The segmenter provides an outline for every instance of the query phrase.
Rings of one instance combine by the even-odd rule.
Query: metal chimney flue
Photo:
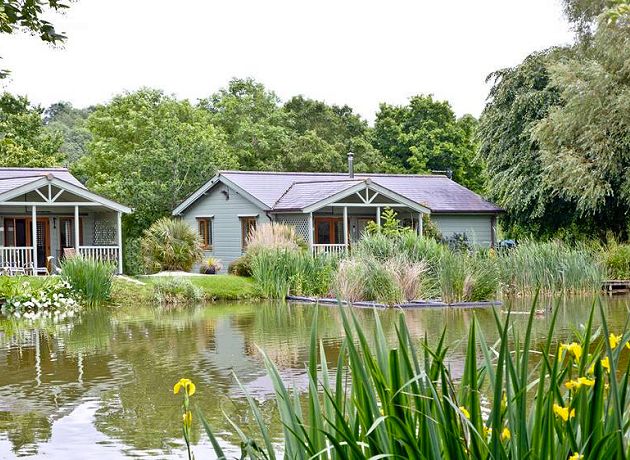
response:
[[[354,178],[354,174],[353,159],[354,154],[352,152],[348,152],[348,170],[349,178],[352,179]]]

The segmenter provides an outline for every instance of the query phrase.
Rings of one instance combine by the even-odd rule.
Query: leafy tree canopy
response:
[[[43,41],[54,44],[61,43],[66,39],[65,35],[57,31],[52,23],[42,17],[51,11],[58,12],[63,11],[69,7],[68,2],[57,0],[3,0],[0,4],[0,33],[7,34],[11,34],[22,31],[37,36]],[[8,74],[8,70],[0,70],[0,79],[5,78]]]
[[[45,129],[42,117],[42,108],[31,106],[26,97],[14,96],[5,92],[0,97],[0,167],[42,167],[59,166],[63,160],[63,156],[60,152],[60,147],[63,141],[62,137]]]
[[[68,163],[72,164],[82,157],[87,154],[87,145],[92,137],[90,132],[87,127],[87,118],[94,108],[90,107],[82,109],[75,109],[70,102],[58,102],[48,107],[44,113],[44,121],[47,127],[50,131],[58,133],[64,140],[60,149],[66,158]]]
[[[192,106],[188,101],[180,101],[157,90],[143,89],[136,92],[117,96],[107,105],[96,107],[87,120],[87,126],[93,137],[88,146],[89,154],[81,158],[73,167],[73,171],[95,191],[131,206],[136,211],[128,217],[127,227],[129,236],[136,236],[158,218],[169,214],[176,205],[201,185],[220,168],[235,168],[239,165],[227,145],[223,133],[211,124],[209,112]]]
[[[474,137],[477,122],[471,115],[458,120],[448,102],[434,100],[432,96],[413,96],[407,105],[401,106],[382,104],[377,114],[372,138],[374,147],[402,171],[417,173],[426,173],[437,170],[442,171],[450,171],[454,180],[474,190],[480,191],[483,186],[483,164],[476,159],[476,145]]]
[[[603,234],[610,230],[619,234],[625,233],[630,192],[630,140],[630,106],[628,68],[630,44],[627,2],[613,2],[608,10],[599,0],[566,0],[565,6],[569,19],[581,29],[575,46],[536,53],[514,68],[497,71],[489,77],[494,83],[480,122],[480,154],[488,166],[490,197],[506,208],[508,213],[504,221],[513,234],[519,229],[536,236]],[[585,30],[595,22],[597,27]]]

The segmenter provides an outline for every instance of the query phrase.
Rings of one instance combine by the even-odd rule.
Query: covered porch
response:
[[[32,275],[54,273],[61,260],[68,256],[79,254],[85,257],[111,262],[117,267],[117,272],[122,274],[122,229],[121,224],[122,214],[130,209],[99,196],[82,187],[57,179],[52,174],[0,193],[0,274],[15,275],[19,274]]]
[[[349,250],[353,244],[360,239],[371,220],[380,226],[384,209],[390,208],[397,213],[397,217],[403,225],[413,228],[421,235],[423,231],[423,215],[431,213],[429,208],[409,200],[384,187],[378,185],[368,179],[359,181],[353,180],[340,181],[335,185],[328,183],[321,186],[340,188],[342,190],[334,190],[327,196],[304,207],[301,213],[279,213],[276,220],[295,226],[297,234],[302,236],[309,244],[314,254],[328,253],[340,255]]]

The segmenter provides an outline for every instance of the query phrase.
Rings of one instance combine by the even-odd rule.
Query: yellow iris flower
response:
[[[601,364],[603,368],[610,372],[610,364],[609,359],[610,358],[606,357],[601,360]]]
[[[583,455],[579,453],[576,452],[570,456],[568,460],[581,460],[583,459]]]
[[[579,377],[579,378],[575,380],[571,380],[565,383],[565,386],[569,389],[578,389],[582,386],[587,386],[591,387],[595,384],[595,380],[586,378],[587,377]]]
[[[459,406],[459,408],[460,410],[467,419],[470,419],[470,414],[468,410],[463,406]]]
[[[571,418],[575,416],[575,409],[568,410],[570,409],[568,407],[564,407],[557,404],[553,404],[553,410],[555,414],[561,418],[564,422],[567,422],[569,418]]]
[[[484,425],[483,428],[484,435],[487,437],[490,437],[492,433],[492,428]]]
[[[502,432],[501,435],[501,439],[504,440],[510,440],[511,438],[511,433],[509,429],[510,428],[505,427]]]
[[[192,396],[195,392],[196,391],[196,387],[195,385],[190,379],[182,378],[174,385],[173,390],[174,394],[175,394],[179,393],[180,389],[184,389],[188,396]]]
[[[569,344],[561,344],[560,346],[561,354],[563,351],[567,351],[570,353],[574,356],[576,360],[580,359],[582,355],[582,346],[575,342],[573,342]]]
[[[609,344],[611,349],[615,349],[621,341],[622,335],[616,335],[612,333],[610,333],[609,336]]]

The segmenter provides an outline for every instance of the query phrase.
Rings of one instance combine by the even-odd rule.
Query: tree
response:
[[[562,104],[552,108],[544,119],[537,123],[532,136],[540,145],[545,184],[552,194],[574,203],[580,215],[593,216],[599,219],[605,227],[618,233],[626,230],[628,210],[630,203],[630,82],[628,68],[630,60],[630,8],[625,17],[610,22],[607,15],[601,16],[595,33],[586,45],[581,47],[568,59],[553,63],[548,67],[552,84],[561,89]]]
[[[367,123],[348,106],[327,105],[323,102],[296,96],[282,106],[287,115],[287,127],[293,132],[289,158],[290,164],[287,169],[310,171],[345,171],[347,167],[347,153],[354,152],[355,170],[359,172],[386,172],[392,169],[383,156],[369,143],[369,128]]]
[[[136,237],[153,222],[160,217],[168,215],[176,205],[211,177],[218,168],[235,168],[238,164],[230,153],[221,130],[212,125],[207,111],[194,107],[187,101],[180,101],[157,90],[143,89],[136,92],[116,96],[109,104],[96,107],[88,119],[87,126],[93,136],[88,146],[89,154],[81,158],[72,168],[75,173],[87,181],[87,185],[96,192],[129,205],[136,211],[125,219],[125,229],[127,236]]]
[[[407,105],[401,107],[382,103],[377,114],[373,134],[373,146],[377,149],[398,168],[415,173],[427,173],[435,170],[450,171],[454,180],[474,190],[481,190],[483,185],[483,166],[475,157],[475,145],[473,133],[476,124],[469,115],[464,120],[457,120],[448,102],[435,101],[431,96],[413,96]]]
[[[36,35],[43,41],[54,44],[61,43],[66,39],[66,36],[56,30],[53,24],[43,18],[43,15],[51,11],[58,12],[65,10],[69,7],[69,3],[59,0],[3,0],[0,6],[0,33],[11,34],[21,31]],[[6,77],[9,72],[3,69],[0,73],[0,79]]]
[[[538,143],[531,139],[532,129],[538,121],[544,118],[552,107],[560,104],[560,90],[550,82],[547,63],[560,59],[567,51],[557,49],[552,49],[530,55],[518,66],[497,71],[487,78],[493,81],[487,104],[480,119],[478,134],[480,143],[479,154],[485,160],[489,178],[488,183],[489,196],[507,210],[503,225],[508,228],[521,227],[527,232],[540,236],[551,228],[552,232],[574,220],[574,214],[563,200],[553,196],[542,179],[543,170]]]
[[[50,132],[45,129],[42,117],[42,108],[31,106],[26,97],[14,96],[5,92],[0,97],[0,166],[7,167],[41,167],[58,166],[63,162],[63,156],[59,150],[63,140],[59,134]]]
[[[247,170],[281,170],[285,160],[290,142],[290,134],[285,125],[286,114],[280,108],[280,100],[273,92],[269,91],[261,84],[251,79],[232,79],[227,88],[222,89],[208,98],[200,101],[200,106],[210,114],[209,122],[225,131],[227,143],[231,152],[236,158],[241,168]]]
[[[70,102],[57,102],[46,109],[44,113],[44,122],[50,131],[58,133],[64,140],[60,149],[66,158],[67,164],[72,164],[87,154],[87,146],[92,137],[90,132],[87,127],[87,118],[94,108],[90,107],[82,109],[75,109]]]

